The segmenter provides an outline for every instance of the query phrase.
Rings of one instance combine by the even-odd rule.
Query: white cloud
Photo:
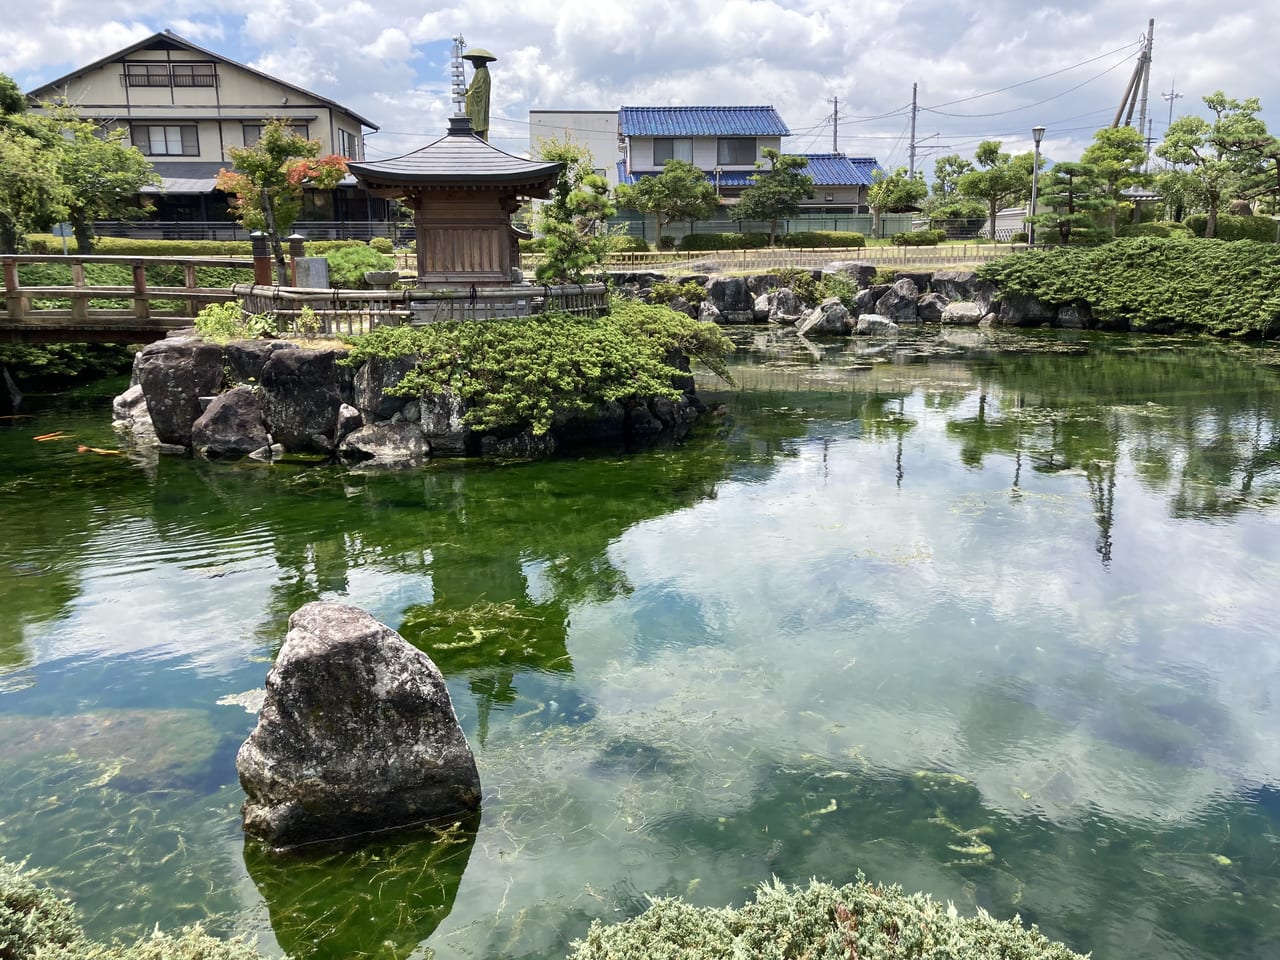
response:
[[[164,28],[344,103],[379,123],[382,154],[412,149],[442,133],[449,112],[448,47],[454,34],[493,51],[495,120],[494,141],[516,151],[526,142],[529,109],[610,109],[625,104],[772,103],[797,134],[785,147],[796,150],[829,148],[832,98],[840,98],[840,147],[895,163],[904,162],[911,84],[918,83],[921,111],[916,121],[922,167],[946,151],[969,155],[982,138],[1000,139],[1012,150],[1029,149],[1031,126],[1048,126],[1044,152],[1052,159],[1072,159],[1117,110],[1147,18],[1156,16],[1155,51],[1148,110],[1157,139],[1168,121],[1168,104],[1160,95],[1177,85],[1176,114],[1200,108],[1199,98],[1219,88],[1236,97],[1259,96],[1271,127],[1280,129],[1280,64],[1257,39],[1269,28],[1270,8],[1252,0],[1215,10],[1193,0],[1025,5],[1006,0],[919,0],[838,5],[819,0],[658,0],[642,5],[601,0],[496,0],[478,6],[446,2],[423,14],[387,0],[355,0],[331,5],[312,0],[230,0],[216,16],[194,1],[67,0],[50,8],[18,7],[0,29],[0,68],[29,89]],[[1004,88],[1001,92],[944,107],[938,105]]]

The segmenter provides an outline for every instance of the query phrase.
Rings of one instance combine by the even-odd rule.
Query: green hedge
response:
[[[894,246],[936,246],[947,239],[946,231],[942,229],[926,229],[895,234],[891,241]]]
[[[176,257],[251,257],[251,241],[179,240],[101,237],[95,239],[94,255]],[[321,256],[338,249],[353,247],[368,247],[372,244],[382,246],[385,238],[375,238],[368,244],[358,239],[341,240],[307,241],[306,246],[307,255]],[[62,255],[62,240],[49,234],[28,234],[25,239],[30,253]],[[73,241],[69,243],[69,252],[76,253],[78,249]]]
[[[1252,240],[1267,243],[1277,243],[1277,232],[1280,225],[1269,217],[1241,216],[1226,214],[1220,214],[1217,221],[1215,239],[1227,241]],[[1182,223],[1197,237],[1204,238],[1207,228],[1208,218],[1206,214],[1195,214],[1186,218]]]
[[[651,248],[649,243],[641,236],[618,234],[609,237],[609,249],[614,252],[649,252]]]
[[[1053,305],[1087,302],[1100,326],[1150,332],[1190,331],[1237,337],[1273,337],[1280,328],[1280,246],[1244,240],[1229,244],[1216,240],[1144,237],[1120,239],[1094,247],[1067,247],[1022,252],[979,266],[977,276],[994,283],[1003,294],[1026,294]]]
[[[677,249],[691,251],[702,251],[752,249],[766,248],[769,244],[769,236],[763,233],[728,233],[717,233],[688,234],[679,241]]]
[[[866,245],[865,237],[862,233],[842,231],[797,231],[777,237],[779,245],[790,248],[860,248]]]
[[[249,241],[177,240],[100,237],[95,239],[94,255],[178,257],[207,256],[221,257],[242,256],[251,257],[251,245]],[[33,253],[62,254],[62,240],[47,234],[31,234],[26,237],[28,250]],[[80,252],[72,239],[69,243],[69,253]]]
[[[1182,237],[1189,237],[1193,235],[1189,227],[1182,223],[1175,221],[1150,221],[1152,222],[1121,224],[1116,227],[1116,237],[1155,237],[1159,238]]]

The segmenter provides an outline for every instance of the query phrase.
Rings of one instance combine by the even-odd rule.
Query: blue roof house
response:
[[[627,183],[660,173],[664,163],[671,159],[683,159],[701,168],[714,183],[727,204],[731,204],[763,166],[763,149],[770,148],[783,152],[782,139],[791,133],[773,106],[735,106],[623,107],[619,112],[619,134],[624,158],[618,162],[618,182]],[[805,171],[815,182],[814,196],[803,204],[807,212],[854,213],[866,212],[866,192],[879,165],[874,158],[850,158],[838,153],[802,154],[810,161]]]

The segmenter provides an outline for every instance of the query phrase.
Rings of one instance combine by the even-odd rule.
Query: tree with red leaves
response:
[[[278,283],[288,285],[289,273],[281,238],[291,227],[300,212],[304,188],[330,190],[336,187],[347,172],[346,159],[337,155],[319,157],[320,143],[296,134],[285,120],[277,119],[265,124],[258,142],[250,147],[228,149],[235,169],[219,171],[216,187],[231,196],[231,206],[239,223],[249,230],[261,230],[267,233],[276,263]]]

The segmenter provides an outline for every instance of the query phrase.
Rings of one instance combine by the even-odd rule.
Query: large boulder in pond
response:
[[[257,725],[236,756],[237,772],[247,797],[242,809],[244,831],[278,848],[318,841],[344,839],[381,829],[458,817],[478,807],[482,793],[476,763],[459,725],[442,676],[430,658],[357,606],[315,601],[298,609],[290,618],[288,635],[266,679],[266,694]]]
[[[707,299],[720,315],[719,323],[730,324],[748,324],[754,322],[754,296],[747,283],[746,279],[741,277],[730,277],[711,280],[706,287]]]
[[[144,347],[135,360],[135,374],[142,391],[157,438],[164,444],[190,446],[192,425],[203,410],[200,398],[212,396],[220,391],[223,380],[223,354],[221,346],[192,339],[174,338],[155,342]]]
[[[339,410],[343,399],[340,392],[337,360],[344,354],[334,350],[296,349],[273,353],[263,368],[261,381],[266,417],[274,440],[292,451],[306,451],[331,452]]]
[[[947,297],[949,301],[971,301],[978,304],[981,314],[988,313],[998,293],[994,284],[988,281],[980,280],[973,270],[956,270],[954,271],[938,271],[933,274],[930,285],[932,291]]]
[[[855,324],[848,310],[838,298],[830,297],[806,313],[796,326],[801,335],[846,335],[852,332]]]
[[[271,442],[263,417],[262,403],[252,387],[243,385],[214,397],[205,412],[193,423],[191,441],[193,452],[205,458],[234,457],[246,456]]]
[[[876,302],[875,313],[898,323],[915,322],[919,319],[917,309],[919,290],[914,281],[905,278],[896,281]]]

